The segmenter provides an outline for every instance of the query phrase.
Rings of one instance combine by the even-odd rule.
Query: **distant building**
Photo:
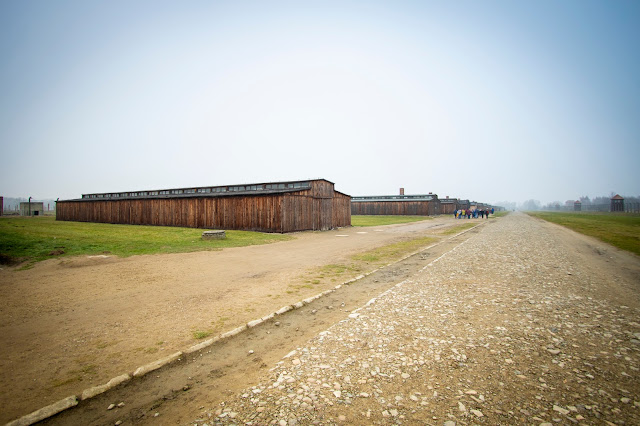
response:
[[[464,200],[460,199],[458,201],[458,208],[462,210],[466,210],[470,209],[471,205],[470,201],[468,199]]]
[[[43,215],[44,211],[44,207],[43,202],[36,202],[30,201],[32,202],[21,202],[19,208],[20,206],[20,215],[25,216],[38,216]]]
[[[56,220],[124,224],[173,226],[214,229],[245,230],[283,233],[310,230],[327,230],[351,225],[350,196],[334,190],[334,184],[322,178],[312,180],[248,184],[110,193],[83,194],[80,199],[58,201],[56,207]]]
[[[0,196],[0,216],[4,215],[3,214],[4,207],[3,206],[3,198],[4,197]]]
[[[581,211],[582,209],[582,205],[581,201],[577,200],[574,203],[574,211]]]
[[[440,201],[436,194],[414,195],[406,195],[403,194],[399,195],[365,196],[351,197],[351,215],[413,215],[424,216],[440,214]],[[401,193],[405,192],[401,188]]]
[[[453,214],[454,211],[458,210],[458,199],[456,198],[450,198],[447,195],[445,199],[440,199],[440,213],[443,214]]]
[[[611,204],[610,211],[613,212],[623,212],[625,211],[624,204],[624,198],[617,194],[615,196],[611,198]]]

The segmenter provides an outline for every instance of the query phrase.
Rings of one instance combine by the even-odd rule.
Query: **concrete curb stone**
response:
[[[91,398],[104,392],[120,384],[130,380],[132,377],[128,374],[123,374],[123,375],[115,377],[105,384],[86,389],[82,392],[80,400],[85,400]]]
[[[204,341],[198,344],[192,346],[184,351],[182,351],[186,354],[190,354],[198,351],[207,347],[211,345],[217,341],[221,338],[217,336],[218,337],[211,338]]]
[[[55,415],[67,409],[77,405],[78,401],[77,397],[73,395],[31,413],[7,424],[6,426],[28,426]]]
[[[179,358],[183,355],[183,352],[177,352],[173,354],[161,359],[151,363],[145,365],[140,367],[133,372],[133,377],[140,377],[146,374],[172,362]]]

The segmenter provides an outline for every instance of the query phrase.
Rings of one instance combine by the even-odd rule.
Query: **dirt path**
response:
[[[123,259],[111,257],[77,258],[44,262],[27,271],[0,269],[0,290],[2,294],[0,305],[0,384],[11,391],[0,394],[0,422],[8,421],[92,386],[99,385],[118,375],[132,371],[139,366],[195,344],[193,333],[199,331],[222,332],[337,285],[328,278],[309,284],[305,282],[305,274],[324,265],[346,262],[350,255],[390,243],[426,235],[436,235],[444,228],[460,224],[447,216],[419,223],[372,228],[351,228],[322,233],[300,233],[293,241],[213,252],[154,256],[139,256]]]

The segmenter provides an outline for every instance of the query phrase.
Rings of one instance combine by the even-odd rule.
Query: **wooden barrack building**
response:
[[[350,196],[336,191],[332,182],[322,179],[312,180],[224,186],[199,187],[145,191],[85,194],[79,199],[58,201],[56,207],[56,220],[122,224],[174,226],[210,229],[245,230],[282,233],[309,230],[327,230],[351,225]]]
[[[421,215],[423,216],[440,214],[440,206],[438,198],[436,194],[429,194],[425,195],[402,195],[351,197],[351,215]]]
[[[449,198],[448,196],[444,199],[439,199],[440,203],[440,214],[452,214],[455,212],[454,211],[458,210],[458,199],[456,198]]]

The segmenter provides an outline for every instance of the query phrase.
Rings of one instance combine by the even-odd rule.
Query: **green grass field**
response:
[[[575,213],[553,212],[526,212],[531,216],[564,226],[568,228],[586,235],[592,236],[621,249],[640,255],[640,216],[636,215],[628,215],[601,213]]]
[[[472,222],[463,223],[450,228],[449,228],[444,231],[442,231],[442,235],[452,235],[456,234],[480,224],[485,223],[481,221],[475,221],[475,220]]]
[[[26,262],[27,266],[39,261],[60,256],[111,254],[123,257],[142,254],[175,253],[215,250],[226,248],[270,243],[292,239],[287,235],[240,231],[226,231],[226,240],[201,240],[202,229],[188,228],[143,226],[56,221],[53,217],[8,217],[0,219],[0,263],[11,264]]]
[[[408,223],[426,220],[431,220],[434,218],[427,216],[397,216],[393,215],[389,216],[379,215],[352,215],[351,220],[352,226],[364,227],[367,226],[379,226],[384,225]]]

